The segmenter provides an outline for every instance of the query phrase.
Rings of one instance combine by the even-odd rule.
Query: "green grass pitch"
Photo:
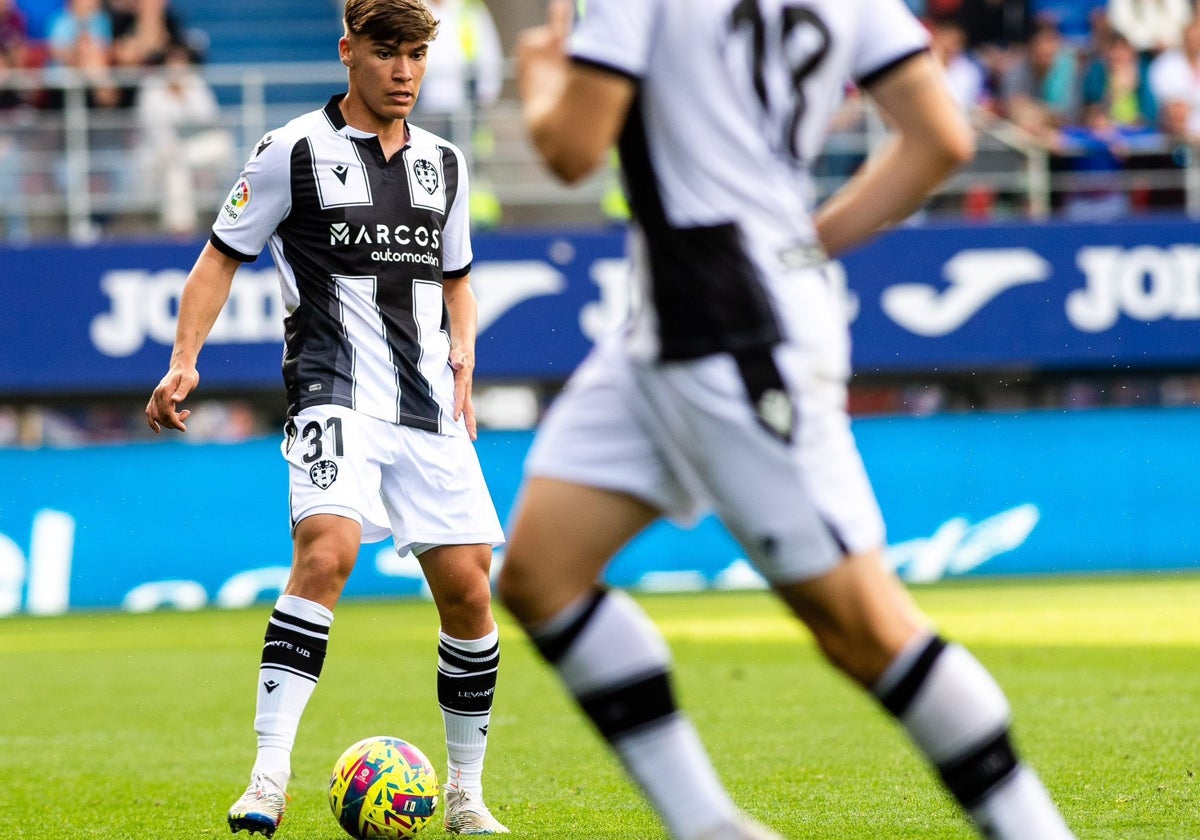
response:
[[[228,837],[224,811],[244,785],[254,751],[252,720],[258,655],[269,606],[248,610],[136,615],[105,613],[48,618],[9,617],[0,626],[0,838],[61,838],[106,840]],[[955,582],[913,589],[917,600],[949,637],[965,642],[996,675],[1014,704],[1016,742],[1047,783],[1080,839],[1171,840],[1200,837],[1200,576],[1177,574],[1141,577]],[[767,594],[754,592],[641,597],[674,646],[679,692],[738,802],[789,838],[962,840],[974,836],[893,722],[820,660],[809,637]],[[295,754],[291,804],[278,840],[337,840],[344,836],[329,812],[324,789],[334,760],[351,742],[371,734],[392,734],[412,740],[444,771],[441,719],[435,702],[436,614],[428,602],[346,602],[338,611],[324,676],[306,715]],[[665,838],[653,816],[509,619],[500,614],[503,656],[485,783],[490,806],[519,838]],[[421,837],[442,837],[440,822]]]

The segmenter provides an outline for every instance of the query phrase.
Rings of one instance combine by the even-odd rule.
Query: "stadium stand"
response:
[[[276,62],[322,61],[336,58],[331,33],[337,33],[340,27],[340,11],[332,0],[258,0],[248,3],[237,0],[173,0],[172,5],[192,29],[205,33],[208,43],[206,57],[209,64],[250,64]]]

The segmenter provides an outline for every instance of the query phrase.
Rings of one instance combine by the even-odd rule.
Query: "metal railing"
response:
[[[0,79],[0,88],[21,92],[32,104],[0,112],[0,191],[5,197],[0,226],[9,240],[65,237],[85,242],[100,236],[145,235],[158,229],[156,201],[162,175],[150,169],[134,107],[90,107],[91,82],[76,72],[60,69],[13,72]],[[1009,123],[994,119],[979,123],[980,150],[974,162],[955,176],[924,211],[927,216],[1044,219],[1071,206],[1071,196],[1117,195],[1129,212],[1165,209],[1200,217],[1200,163],[1192,150],[1169,143],[1132,155],[1119,171],[1076,173]],[[450,134],[473,160],[473,182],[490,191],[503,209],[503,224],[510,227],[604,223],[601,202],[615,175],[603,171],[579,187],[568,189],[556,183],[543,171],[524,136],[518,103],[507,97],[481,113],[451,116]],[[335,62],[205,66],[200,70],[220,101],[220,126],[232,136],[233,157],[201,174],[194,196],[202,217],[218,208],[252,144],[270,129],[309,109],[317,108],[345,84],[345,69]],[[850,102],[815,169],[814,186],[818,199],[832,192],[887,132],[877,114],[857,101]],[[141,81],[155,71],[112,71],[112,81],[133,101]]]

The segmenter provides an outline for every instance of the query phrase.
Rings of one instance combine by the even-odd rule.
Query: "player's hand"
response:
[[[180,410],[179,406],[195,388],[199,381],[199,375],[195,368],[172,368],[163,378],[155,389],[146,407],[146,415],[149,427],[157,434],[164,427],[173,428],[182,432],[186,432],[185,420],[190,416],[190,410]]]
[[[454,408],[453,417],[455,421],[463,419],[471,441],[477,440],[477,426],[472,399],[474,360],[474,352],[453,346],[448,360],[454,375]]]
[[[566,66],[566,42],[571,30],[573,15],[572,4],[566,0],[552,0],[548,8],[546,23],[523,31],[519,36],[516,53],[521,98],[527,100],[537,87],[544,85],[547,71],[563,71]]]

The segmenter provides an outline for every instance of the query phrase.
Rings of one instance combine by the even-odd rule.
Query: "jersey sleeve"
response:
[[[901,61],[927,49],[929,41],[928,32],[902,0],[866,0],[864,7],[852,72],[854,80],[860,85],[868,84],[881,76]]]
[[[574,27],[568,45],[568,52],[573,60],[593,65],[636,79],[644,75],[650,63],[654,31],[659,12],[659,0],[590,0],[579,4]]]
[[[468,171],[463,154],[457,147],[450,146],[457,160],[458,178],[458,186],[454,200],[448,209],[447,216],[443,229],[443,277],[451,279],[462,277],[469,272],[473,258],[473,253],[470,235],[470,188]]]
[[[288,215],[291,205],[291,184],[290,171],[292,143],[283,141],[270,132],[259,141],[218,213],[212,232],[212,244],[227,255],[246,262],[255,260],[281,221]]]

